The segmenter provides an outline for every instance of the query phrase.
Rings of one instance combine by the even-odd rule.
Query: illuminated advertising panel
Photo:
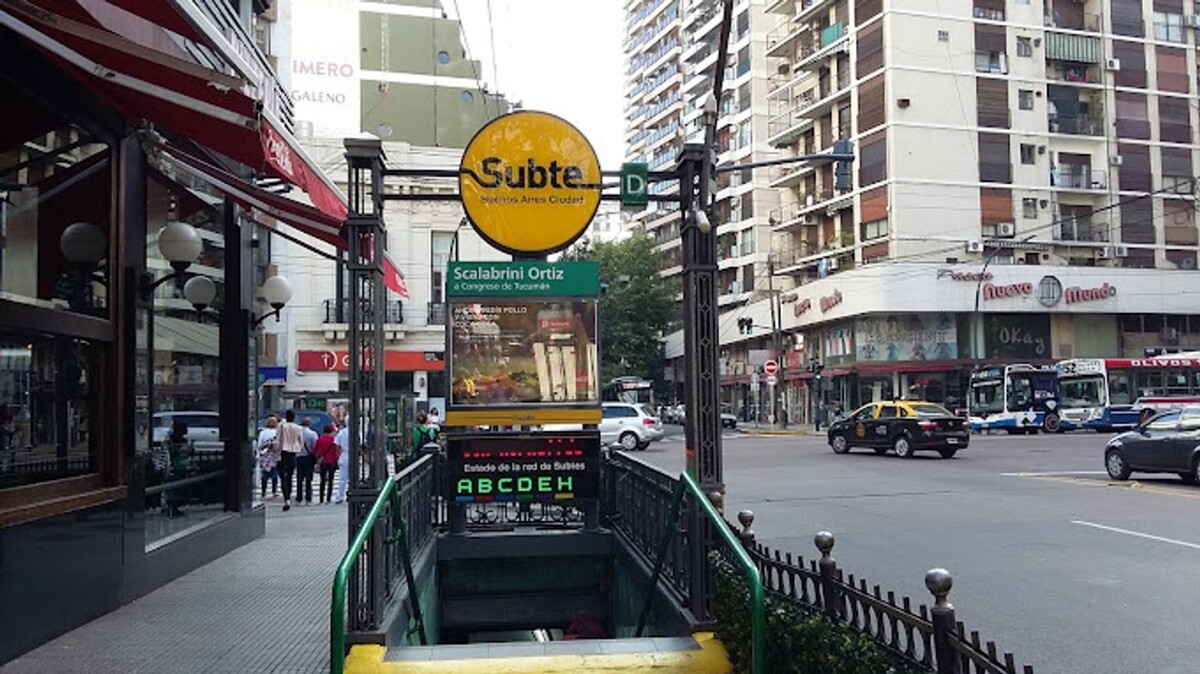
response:
[[[447,423],[453,426],[530,425],[553,423],[597,424],[600,416],[599,357],[597,339],[598,270],[594,263],[555,263],[535,261],[483,263],[473,262],[451,263],[448,273],[449,310],[447,331],[450,390],[447,406]]]
[[[449,499],[461,503],[484,502],[557,502],[598,498],[600,445],[597,432],[582,431],[533,435],[527,434],[495,434],[456,436],[449,439]]]

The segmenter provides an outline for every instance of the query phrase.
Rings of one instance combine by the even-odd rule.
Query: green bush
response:
[[[805,607],[768,594],[766,600],[767,671],[773,674],[927,674],[931,671],[888,650],[844,623],[835,623],[822,614],[814,612]],[[714,594],[713,610],[717,620],[716,636],[725,645],[736,672],[750,672],[752,659],[752,632],[750,610],[750,593],[742,572],[716,551],[708,559],[713,570]]]

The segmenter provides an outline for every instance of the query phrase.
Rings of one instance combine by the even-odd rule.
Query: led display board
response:
[[[487,434],[452,436],[448,443],[449,499],[453,502],[560,502],[599,497],[599,475],[600,443],[598,431],[576,431],[572,432],[529,434]]]

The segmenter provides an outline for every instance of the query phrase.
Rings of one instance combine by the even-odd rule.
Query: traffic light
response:
[[[853,189],[853,184],[851,167],[852,157],[851,158],[835,160],[834,171],[834,189],[841,191],[847,191]],[[852,142],[844,139],[834,139],[832,151],[836,155],[852,155],[854,150]]]
[[[753,327],[753,319],[748,317],[743,317],[738,319],[738,324],[739,334],[751,334]]]

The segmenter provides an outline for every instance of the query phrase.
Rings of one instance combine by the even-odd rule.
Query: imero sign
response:
[[[583,234],[596,212],[600,203],[601,171],[597,155],[588,140],[571,124],[556,116],[537,111],[518,111],[495,119],[483,127],[468,144],[460,164],[459,185],[463,206],[468,218],[481,237],[500,250],[516,255],[544,255],[564,249]]]

